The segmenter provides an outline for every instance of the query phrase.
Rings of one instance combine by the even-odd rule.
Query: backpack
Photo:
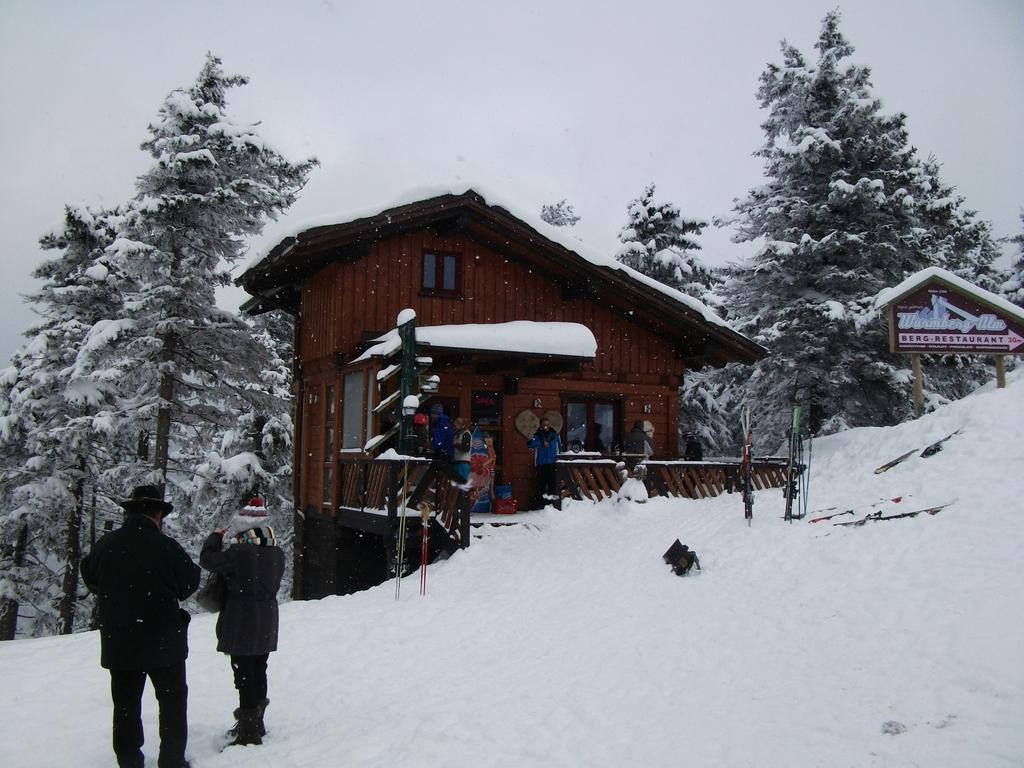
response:
[[[687,545],[683,545],[677,538],[663,556],[664,561],[671,566],[674,573],[679,576],[685,576],[695,565],[698,571],[701,570],[699,560],[696,553],[690,550]]]

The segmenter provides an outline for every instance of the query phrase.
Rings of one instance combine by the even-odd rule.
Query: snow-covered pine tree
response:
[[[1010,238],[1009,241],[1016,244],[1018,251],[1016,258],[1005,274],[999,290],[1011,301],[1020,306],[1024,307],[1024,230],[1022,232]],[[1024,211],[1021,211],[1021,222],[1024,226]]]
[[[563,198],[563,199],[554,204],[546,204],[542,206],[541,213],[541,219],[552,226],[565,227],[572,227],[581,219],[575,212],[574,207]]]
[[[797,49],[783,42],[781,65],[770,64],[761,75],[758,98],[769,114],[763,125],[767,141],[756,154],[764,159],[766,182],[735,203],[736,241],[763,241],[760,251],[728,280],[722,290],[737,328],[772,350],[751,372],[730,368],[714,375],[741,380],[754,418],[756,450],[774,449],[784,442],[789,419],[788,404],[798,378],[813,403],[811,427],[826,434],[849,426],[893,424],[910,413],[909,377],[904,362],[889,353],[884,322],[872,305],[878,291],[941,259],[937,244],[949,235],[934,219],[958,205],[937,205],[941,183],[934,177],[935,165],[918,160],[905,130],[905,115],[883,115],[880,101],[872,95],[869,69],[850,62],[853,49],[839,31],[839,13],[826,15],[817,44],[818,61],[811,67]]]
[[[641,195],[627,205],[627,222],[618,236],[622,245],[615,257],[618,261],[658,281],[703,301],[711,296],[717,281],[714,275],[693,252],[701,247],[690,235],[699,236],[707,222],[683,218],[677,206],[667,202],[661,203],[654,201],[655,185],[651,183],[645,187]],[[704,303],[715,304],[714,298]]]
[[[94,534],[97,513],[102,519],[113,504],[102,481],[104,467],[119,450],[116,436],[111,432],[109,414],[116,394],[117,380],[105,371],[90,369],[89,358],[96,346],[126,331],[126,323],[115,319],[121,312],[120,297],[110,288],[109,271],[96,260],[113,237],[115,214],[68,206],[62,227],[40,239],[41,247],[62,252],[39,266],[33,275],[45,283],[28,298],[41,320],[26,333],[30,341],[14,355],[0,382],[0,443],[4,458],[0,486],[3,501],[0,524],[12,562],[4,571],[4,598],[26,607],[23,634],[69,633],[84,620],[76,611],[79,589],[78,570],[86,511]]]
[[[917,201],[923,225],[927,248],[934,265],[942,267],[986,290],[997,291],[1001,280],[994,263],[1000,252],[988,222],[980,219],[976,211],[967,208],[965,199],[940,178],[940,163],[932,156],[921,162],[921,199]],[[923,355],[922,360],[928,406],[963,397],[991,378],[991,361],[976,355]]]
[[[189,499],[197,513],[191,517],[182,533],[198,551],[203,539],[214,528],[225,524],[251,496],[259,495],[264,499],[279,545],[289,546],[292,540],[293,525],[292,470],[292,373],[294,320],[279,310],[254,317],[250,322],[257,342],[266,349],[268,361],[258,380],[249,385],[261,391],[275,408],[267,413],[250,409],[238,414],[234,425],[220,432],[218,444],[207,448],[204,456],[198,456]],[[290,594],[291,558],[287,558],[287,571],[281,594]]]
[[[234,428],[237,413],[276,413],[279,405],[257,384],[268,363],[267,351],[240,317],[216,306],[215,290],[230,283],[229,267],[244,254],[244,240],[293,204],[316,160],[290,163],[258,137],[255,126],[234,123],[226,113],[228,89],[246,84],[246,77],[224,74],[219,58],[209,55],[194,85],[169,93],[142,147],[153,156],[153,166],[138,179],[137,192],[121,221],[117,238],[102,256],[124,297],[124,320],[132,324],[132,333],[110,340],[96,364],[122,371],[121,426],[139,434],[153,434],[152,459],[144,474],[129,465],[112,470],[126,485],[144,480],[164,486],[170,473],[178,473],[179,482],[167,489],[178,506],[187,508],[185,483],[193,477],[195,446],[208,445],[214,434]],[[186,516],[179,515],[177,524],[187,526]]]
[[[687,371],[680,395],[680,412],[679,425],[680,437],[687,432],[694,432],[705,449],[705,458],[714,455],[737,455],[743,439],[738,414],[745,395],[743,367],[736,364],[730,364],[724,369],[705,368]]]
[[[921,180],[925,197],[919,201],[922,219],[927,229],[928,246],[935,265],[940,266],[988,291],[998,291],[1000,281],[994,262],[1001,255],[990,224],[979,218],[977,212],[966,207],[966,200],[953,188],[943,182],[940,176],[940,164],[933,156],[921,162]]]

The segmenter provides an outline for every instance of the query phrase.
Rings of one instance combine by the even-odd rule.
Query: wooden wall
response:
[[[425,231],[395,237],[372,246],[367,256],[353,263],[333,263],[305,283],[303,294],[303,333],[299,353],[305,362],[339,353],[353,354],[365,331],[387,331],[394,327],[398,312],[407,307],[415,309],[419,326],[473,323],[498,323],[516,320],[576,322],[587,326],[594,334],[599,348],[594,372],[659,377],[681,375],[684,369],[667,340],[586,298],[564,300],[561,287],[522,264],[508,259],[463,236],[440,237]],[[425,249],[462,254],[462,299],[427,296],[420,293],[422,254]]]
[[[564,394],[577,393],[621,399],[620,426],[623,436],[637,419],[654,423],[656,456],[668,458],[677,456],[678,388],[684,368],[669,340],[588,298],[564,299],[562,288],[545,276],[464,236],[442,237],[423,231],[394,237],[371,247],[365,257],[355,262],[331,264],[304,284],[299,354],[303,364],[303,417],[299,495],[303,505],[322,506],[325,395],[327,384],[333,384],[336,401],[340,397],[341,381],[336,367],[355,358],[368,332],[384,333],[394,327],[398,313],[407,306],[416,310],[418,326],[472,323],[497,323],[518,320],[577,322],[589,327],[597,340],[597,359],[572,376],[519,379],[517,394],[503,394],[501,482],[511,482],[522,505],[533,496],[533,454],[513,423],[522,410],[531,410],[539,416],[549,410],[560,411]],[[443,298],[420,294],[423,250],[461,254],[462,298]],[[459,414],[469,417],[471,393],[475,390],[505,391],[502,376],[473,376],[469,370],[444,369],[439,396],[459,398]],[[335,404],[340,427],[340,402]],[[542,408],[532,407],[538,399]]]

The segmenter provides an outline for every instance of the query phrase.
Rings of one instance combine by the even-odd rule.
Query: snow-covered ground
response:
[[[418,575],[407,577],[397,603],[393,583],[350,596],[282,606],[282,648],[271,657],[269,735],[264,746],[217,750],[236,701],[227,660],[214,651],[214,616],[197,616],[191,627],[190,687],[191,755],[195,768],[238,766],[434,766],[475,768],[505,766],[746,766],[799,768],[805,766],[1021,766],[1024,762],[1024,601],[1019,596],[1024,528],[1024,372],[1017,371],[1006,390],[987,389],[911,423],[885,429],[859,429],[814,442],[810,507],[894,513],[954,501],[939,513],[853,527],[784,520],[780,491],[757,492],[752,527],[747,528],[738,495],[703,501],[579,504],[522,516],[523,525],[488,530],[468,550],[430,568],[427,596],[418,595]],[[108,676],[98,665],[98,636],[90,634],[0,644],[0,766],[110,766]],[[677,536],[700,554],[703,572],[679,579],[660,557]],[[872,468],[963,427],[933,458],[914,457],[881,476]],[[145,694],[148,765],[155,765],[157,737],[155,701]],[[896,495],[904,501],[871,506]]]

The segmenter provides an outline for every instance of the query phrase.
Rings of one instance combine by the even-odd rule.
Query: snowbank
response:
[[[857,429],[813,443],[810,509],[855,510],[835,521],[857,520],[873,510],[904,511],[952,501],[941,513],[848,527],[781,519],[784,501],[777,490],[756,492],[753,527],[747,528],[738,495],[703,501],[651,499],[642,505],[620,500],[523,515],[516,526],[477,529],[471,548],[429,569],[427,596],[418,595],[417,573],[407,578],[397,602],[393,582],[352,596],[283,605],[281,649],[270,658],[269,736],[262,747],[216,750],[235,703],[228,661],[214,651],[214,616],[198,616],[191,627],[190,690],[191,754],[195,768],[238,766],[441,766],[453,768],[544,766],[852,766],[1017,767],[1024,752],[1024,609],[1018,595],[1024,526],[1020,446],[1024,440],[1024,373],[1017,371],[1006,390],[980,392],[915,421],[888,429]],[[108,676],[98,666],[98,635],[89,634],[0,644],[0,721],[8,726],[0,743],[0,764],[7,766],[110,765]],[[677,536],[699,553],[703,571],[683,579],[672,575],[660,556]],[[962,428],[934,457],[913,458],[878,476],[875,466]],[[157,734],[154,699],[147,692],[145,717],[149,763],[155,763]]]

